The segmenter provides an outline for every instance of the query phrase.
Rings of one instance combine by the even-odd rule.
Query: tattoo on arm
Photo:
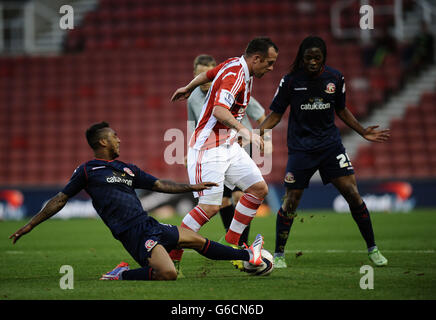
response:
[[[221,121],[220,119],[220,122],[231,129],[235,129],[237,130],[236,126],[230,121],[226,119],[222,119]]]
[[[59,193],[49,200],[39,213],[34,216],[29,223],[30,224],[34,227],[35,226],[48,219],[52,216],[56,214],[58,212],[64,207],[68,200],[68,196],[61,192],[59,192]]]
[[[238,121],[237,121],[229,110],[221,106],[215,106],[213,112],[213,116],[221,123],[227,127],[231,129],[235,129],[236,131],[240,131],[240,130],[245,127]]]

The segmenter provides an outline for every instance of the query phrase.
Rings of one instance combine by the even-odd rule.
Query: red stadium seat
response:
[[[123,155],[146,162],[158,174],[176,175],[182,169],[176,166],[169,168],[161,161],[165,145],[163,138],[166,128],[186,129],[186,108],[184,103],[170,103],[169,99],[174,90],[192,79],[192,61],[197,54],[206,53],[213,54],[219,63],[229,56],[239,56],[245,48],[248,38],[266,33],[279,45],[280,55],[273,72],[254,82],[254,95],[267,110],[281,77],[287,71],[302,38],[310,34],[317,34],[325,38],[329,51],[327,62],[344,73],[348,85],[347,98],[350,107],[359,120],[365,117],[372,111],[368,104],[384,102],[386,90],[398,90],[403,75],[398,56],[388,55],[380,68],[366,68],[361,59],[363,49],[357,42],[339,43],[330,33],[329,1],[317,0],[306,3],[287,1],[221,1],[197,2],[189,0],[166,1],[100,0],[95,10],[87,13],[80,26],[68,33],[65,40],[67,48],[74,52],[56,57],[0,57],[0,110],[7,117],[0,117],[0,133],[7,139],[0,139],[0,147],[11,147],[15,152],[1,154],[2,163],[14,162],[13,175],[0,170],[0,180],[9,183],[65,183],[65,172],[69,176],[76,165],[92,156],[83,136],[84,130],[93,122],[106,120],[122,134]],[[391,125],[392,133],[391,143],[367,148],[353,159],[359,178],[367,178],[408,173],[406,153],[435,153],[436,127],[435,93],[429,91],[420,101],[419,108],[408,112],[403,120],[394,121]],[[265,178],[269,181],[282,183],[287,158],[286,141],[286,112],[281,124],[274,129],[274,170]],[[17,167],[25,167],[30,158],[39,164],[50,158],[54,147],[62,156],[62,167],[52,171],[53,162],[48,162],[42,171],[32,164],[22,174]],[[351,13],[359,7],[356,2],[343,17],[343,26],[356,25],[359,17]],[[371,89],[352,88],[352,79],[366,77]],[[377,17],[378,25],[393,23],[384,14]],[[414,163],[425,163],[421,156],[414,156]],[[341,130],[348,129],[340,120],[336,122]],[[433,157],[428,157],[426,167],[434,164]],[[417,175],[429,174],[429,170],[423,168]]]

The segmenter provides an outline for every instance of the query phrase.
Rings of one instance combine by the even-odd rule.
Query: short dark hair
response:
[[[303,68],[303,57],[304,53],[307,49],[314,48],[318,48],[323,53],[324,59],[322,63],[324,66],[326,61],[327,55],[327,50],[326,45],[323,39],[317,36],[308,36],[302,41],[300,45],[295,59],[292,65],[291,64],[291,68],[290,73],[294,73]]]
[[[278,47],[274,44],[270,38],[266,37],[257,37],[250,41],[247,46],[245,52],[245,56],[249,57],[255,54],[260,54],[264,57],[268,56],[268,51],[270,47],[274,48],[277,53],[278,51]]]
[[[99,141],[102,137],[102,129],[107,128],[109,128],[109,124],[106,122],[102,121],[102,122],[91,125],[86,131],[86,138],[88,143],[93,150],[97,149],[99,145]]]
[[[200,54],[202,55],[198,55],[194,60],[194,61],[193,65],[194,69],[199,65],[208,66],[213,65],[211,66],[216,66],[216,62],[214,58],[210,55],[204,54]]]

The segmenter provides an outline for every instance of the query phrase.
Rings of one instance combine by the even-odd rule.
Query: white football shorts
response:
[[[260,170],[253,160],[241,146],[237,143],[233,143],[232,145],[224,144],[212,149],[204,150],[199,150],[191,148],[188,149],[187,164],[188,173],[191,185],[203,182],[214,182],[219,185],[210,189],[199,192],[193,192],[195,197],[199,197],[199,203],[214,205],[221,205],[223,192],[224,188],[224,184],[232,190],[237,186],[244,191],[254,184],[258,182],[264,181]]]

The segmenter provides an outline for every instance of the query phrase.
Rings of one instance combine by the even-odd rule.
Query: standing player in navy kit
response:
[[[135,192],[135,188],[139,188],[168,193],[177,193],[206,190],[217,184],[210,182],[206,182],[195,184],[185,184],[164,180],[160,180],[146,173],[134,165],[115,160],[119,155],[120,140],[114,130],[106,122],[101,122],[90,127],[86,133],[87,140],[94,152],[96,158],[79,166],[74,172],[69,182],[62,191],[49,200],[39,213],[32,218],[30,222],[10,236],[14,244],[22,235],[26,234],[39,224],[48,219],[62,209],[69,199],[84,188],[91,197],[93,205],[102,220],[110,229],[115,239],[119,240],[132,257],[137,261],[141,268],[131,270],[126,262],[122,262],[111,271],[102,276],[101,280],[176,280],[177,272],[168,254],[170,250],[181,247],[194,249],[202,255],[210,259],[219,260],[244,260],[258,266],[262,260],[260,253],[263,241],[255,241],[250,248],[241,250],[222,245],[204,238],[193,231],[170,225],[162,224],[151,217],[143,209],[140,201]]]
[[[284,256],[284,250],[300,199],[313,174],[319,169],[323,184],[332,183],[345,199],[349,205],[351,213],[367,245],[369,259],[377,266],[387,265],[387,259],[380,253],[375,243],[371,220],[368,210],[358,191],[353,168],[342,144],[339,131],[334,123],[335,111],[341,120],[367,140],[374,142],[385,142],[389,137],[389,129],[377,130],[378,125],[363,128],[345,105],[345,84],[343,75],[338,71],[325,65],[327,53],[326,46],[323,40],[318,37],[311,36],[304,39],[301,44],[290,72],[283,77],[270,107],[271,112],[260,126],[261,136],[266,129],[271,129],[279,123],[288,106],[291,105],[288,127],[288,160],[285,178],[286,195],[277,215],[276,228],[275,268],[287,268]]]

